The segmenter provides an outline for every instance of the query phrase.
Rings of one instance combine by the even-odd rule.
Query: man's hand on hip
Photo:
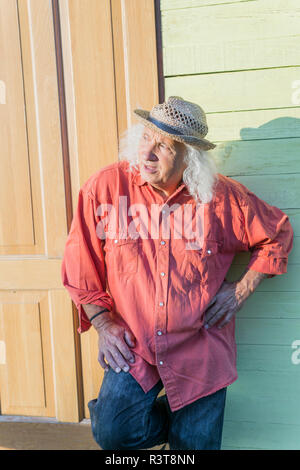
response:
[[[126,372],[130,369],[128,362],[134,363],[135,359],[133,354],[129,348],[133,348],[135,345],[135,338],[132,333],[112,320],[109,312],[104,312],[99,315],[95,315],[99,310],[99,306],[91,304],[82,304],[83,308],[95,329],[98,331],[98,339],[99,349],[98,360],[101,366],[107,371],[110,365],[116,372],[120,372],[122,370]]]
[[[254,271],[255,270],[247,270],[242,276],[239,281],[233,282],[224,281],[217,293],[210,303],[205,313],[204,322],[205,328],[209,328],[218,324],[219,329],[223,328],[242,307],[247,298],[252,294],[261,281],[267,277],[267,274]]]
[[[132,333],[111,320],[107,320],[100,326],[96,327],[99,339],[99,349],[98,360],[101,366],[107,371],[109,366],[114,369],[117,373],[121,371],[127,372],[130,368],[129,364],[134,362],[134,356],[130,349],[135,346],[135,339]]]

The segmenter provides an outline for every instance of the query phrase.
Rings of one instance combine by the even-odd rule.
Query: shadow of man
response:
[[[256,128],[244,128],[240,130],[240,134],[241,140],[224,142],[220,143],[212,153],[217,165],[219,172],[227,176],[252,175],[288,174],[299,172],[300,164],[300,119],[292,117],[281,117],[272,120]],[[273,201],[266,201],[271,204]]]
[[[254,128],[241,128],[240,133],[241,140],[221,142],[211,153],[216,163],[218,172],[237,180],[246,186],[258,196],[270,204],[278,207],[289,216],[293,227],[295,236],[300,232],[300,177],[299,173],[300,165],[300,119],[292,117],[279,117]],[[226,280],[235,280],[241,275],[250,259],[251,252],[237,254],[229,271],[226,276]],[[289,258],[289,262],[293,260],[293,252]]]

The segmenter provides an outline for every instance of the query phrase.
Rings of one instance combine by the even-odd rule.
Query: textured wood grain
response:
[[[255,319],[243,318],[242,312],[236,320],[237,332],[236,331],[237,339],[237,344],[255,344],[262,345],[260,344],[281,345],[290,346],[295,339],[295,332],[299,331],[300,325],[300,319],[278,319],[270,318],[266,319],[262,318],[261,319],[253,318]],[[284,310],[284,303],[282,303],[282,307]]]
[[[298,424],[294,425],[288,424],[280,424],[272,422],[266,422],[260,423],[256,422],[255,417],[249,421],[241,421],[225,420],[224,427],[222,449],[227,450],[283,450],[295,450],[299,449],[299,441],[300,427]]]
[[[299,79],[300,71],[300,67],[292,67],[288,68],[281,68],[258,70],[229,72],[216,74],[213,77],[209,74],[181,76],[166,78],[165,82],[166,88],[166,96],[179,96],[184,95],[185,99],[199,103],[207,113],[228,112],[246,110],[248,111],[261,109],[288,108],[295,106],[292,102],[293,89],[292,86],[293,82]],[[300,108],[298,105],[299,111],[300,116]]]
[[[281,208],[289,217],[294,230],[294,248],[290,255],[287,273],[263,281],[236,316],[237,364],[239,379],[228,388],[222,449],[299,449],[300,417],[298,402],[299,376],[300,365],[292,364],[293,342],[299,338],[300,325],[299,320],[300,291],[299,287],[300,251],[300,195],[299,191],[300,113],[296,82],[300,79],[299,54],[300,9],[298,0],[282,1],[278,0],[238,1],[162,0],[162,18],[166,96],[177,95],[198,103],[206,110],[209,129],[207,137],[219,146],[211,152],[220,172],[233,177],[270,204]],[[230,281],[237,280],[248,264],[250,253],[243,253],[236,256],[226,278]]]
[[[227,408],[226,412],[232,421],[253,421],[257,423],[272,423],[298,425],[300,417],[300,410],[295,395],[295,391],[299,386],[299,366],[294,366],[294,372],[277,372],[253,371],[239,372],[239,382],[232,386],[230,397],[227,402]]]
[[[32,249],[34,245],[34,234],[30,180],[30,170],[28,166],[28,154],[26,120],[24,112],[24,96],[20,46],[19,39],[19,32],[17,22],[17,7],[16,2],[8,2],[5,7],[0,6],[0,19],[2,26],[0,32],[1,77],[5,86],[5,99],[0,108],[0,115],[1,123],[0,130],[1,134],[0,139],[2,144],[0,165],[0,206],[1,216],[0,245],[4,253],[10,253],[10,246],[17,246],[22,253],[22,245],[31,245]],[[5,40],[9,35],[10,41]],[[13,56],[15,61],[9,59]]]
[[[256,0],[185,0],[184,3],[180,0],[161,0],[161,10],[164,11],[164,10],[181,9],[199,7],[210,5],[218,6],[225,3],[236,3],[254,1]]]
[[[211,153],[215,158],[219,171],[227,176],[244,175],[275,174],[296,172],[300,171],[300,138],[293,138],[291,139],[274,139],[243,141],[243,140],[219,143],[217,147]]]
[[[254,38],[250,41],[237,39],[233,41],[222,40],[218,35],[219,42],[214,38],[209,36],[205,43],[205,54],[203,54],[203,44],[181,44],[165,47],[163,52],[164,62],[164,73],[166,77],[194,74],[198,74],[239,70],[261,69],[265,68],[284,67],[299,65],[300,49],[299,41],[300,36],[295,35],[277,38]]]
[[[209,129],[208,138],[214,142],[225,141],[244,140],[292,138],[300,137],[300,113],[299,108],[274,109],[266,109],[254,111],[224,112],[220,113],[208,113],[207,118]],[[197,102],[201,104],[201,97],[200,93]],[[277,104],[275,100],[274,106]]]
[[[241,176],[235,176],[235,179],[244,185],[253,192],[260,198],[272,205],[276,206],[283,210],[286,208],[298,208],[300,197],[300,174],[296,173],[289,174],[273,175]],[[277,191],[273,191],[275,187]]]
[[[76,124],[77,154],[71,155],[71,165],[79,166],[79,180],[80,186],[95,172],[102,166],[117,160],[118,142],[116,108],[115,83],[113,56],[112,31],[110,1],[89,0],[88,7],[84,6],[80,0],[68,1],[68,12],[69,16],[66,20],[69,24],[71,47],[73,75],[68,77],[69,86],[74,87],[74,91],[76,111]]]
[[[254,2],[239,2],[235,3],[227,1],[225,5],[220,0],[212,1],[213,6],[209,6],[207,2],[198,1],[188,2],[162,2],[162,26],[164,38],[164,72],[166,76],[201,73],[222,72],[232,70],[240,70],[284,66],[299,65],[299,28],[300,24],[299,9],[299,3],[295,0],[279,4],[275,1],[262,0]]]
[[[53,388],[53,374],[51,354],[51,347],[48,298],[47,292],[40,291],[14,292],[0,292],[0,339],[5,344],[6,356],[0,367],[1,409],[2,414],[16,414],[42,416],[55,416],[55,406]]]

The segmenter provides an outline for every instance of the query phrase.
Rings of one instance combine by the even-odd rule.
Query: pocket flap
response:
[[[116,238],[111,237],[110,238],[106,238],[105,241],[104,249],[108,251],[112,249],[120,247],[126,245],[131,244],[133,247],[133,245],[138,243],[138,239],[133,239],[129,237],[127,238],[122,238],[114,237]]]
[[[202,256],[210,256],[215,255],[220,252],[222,247],[222,243],[218,241],[214,240],[205,240],[203,244],[202,251]]]

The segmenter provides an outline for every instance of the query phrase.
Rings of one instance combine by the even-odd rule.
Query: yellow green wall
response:
[[[223,439],[223,449],[300,449],[300,307],[300,91],[300,0],[161,0],[163,52],[166,97],[176,95],[199,103],[207,113],[209,129],[208,138],[218,145],[214,153],[220,172],[241,182],[270,204],[277,206],[289,215],[295,234],[294,247],[289,260],[288,273],[264,281],[237,316],[238,371],[239,379],[228,390]],[[229,278],[234,281],[247,264],[248,254],[236,256]]]

